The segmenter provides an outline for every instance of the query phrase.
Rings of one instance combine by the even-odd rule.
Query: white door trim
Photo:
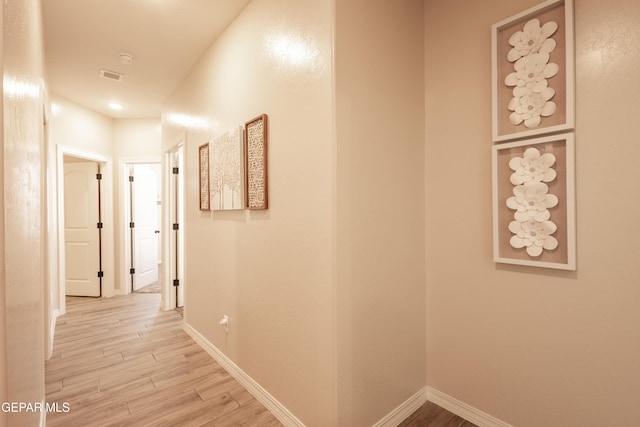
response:
[[[57,191],[58,235],[58,290],[60,314],[64,314],[66,310],[65,293],[66,295],[65,282],[66,273],[65,268],[64,209],[64,156],[67,155],[101,163],[101,172],[105,177],[101,184],[102,210],[104,227],[102,237],[102,270],[104,274],[102,285],[102,296],[109,297],[114,295],[114,224],[113,201],[113,184],[112,162],[110,157],[57,144],[56,149],[57,160],[56,162],[57,174],[56,187]]]

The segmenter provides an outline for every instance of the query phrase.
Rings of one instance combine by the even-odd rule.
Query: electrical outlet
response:
[[[226,315],[225,314],[220,322],[219,322],[221,327],[227,332],[229,332],[229,317]]]

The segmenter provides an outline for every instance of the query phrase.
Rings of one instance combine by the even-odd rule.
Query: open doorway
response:
[[[125,256],[128,276],[126,280],[126,286],[127,292],[146,292],[161,293],[161,284],[162,262],[160,242],[162,201],[161,196],[161,184],[162,176],[160,163],[127,163],[123,169],[123,180],[125,184],[123,188],[123,219],[125,248],[123,252]]]
[[[184,138],[176,146],[165,153],[164,163],[165,167],[164,176],[164,187],[166,203],[163,210],[164,228],[168,233],[163,236],[162,243],[164,252],[168,255],[163,270],[163,309],[168,310],[177,309],[181,310],[185,305],[185,287],[186,283],[185,258],[185,227],[184,214],[185,194],[184,171],[185,166],[184,157]]]
[[[69,281],[81,281],[83,275],[100,283],[96,294],[95,285],[87,296],[114,296],[114,256],[113,221],[112,163],[111,159],[102,155],[73,148],[57,145],[56,150],[56,165],[57,175],[56,179],[58,240],[57,245],[58,255],[57,259],[58,263],[58,305],[60,314],[66,313],[66,296],[69,292],[74,293],[73,287]],[[88,248],[92,243],[81,243],[65,238],[70,234],[81,234],[83,228],[89,233],[97,235],[99,239],[97,269],[94,255],[87,255],[82,249],[83,245]],[[82,190],[85,185],[88,191],[99,191],[99,197],[88,194],[80,195],[70,202],[74,207],[64,205],[69,201],[67,196]],[[71,182],[65,178],[65,171],[70,172],[79,181]],[[87,169],[81,173],[76,167],[68,167],[73,164],[85,164]],[[82,184],[80,176],[85,176],[87,182]],[[76,224],[65,224],[71,220]],[[82,262],[86,255],[88,262]]]

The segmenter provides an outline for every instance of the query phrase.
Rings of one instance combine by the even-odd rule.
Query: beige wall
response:
[[[161,127],[159,118],[150,118],[148,119],[123,119],[113,120],[113,139],[114,155],[116,159],[125,158],[143,158],[156,157],[159,159],[161,155]]]
[[[43,247],[44,238],[42,220],[42,178],[44,141],[43,120],[44,90],[43,51],[39,1],[3,2],[3,88],[4,117],[3,136],[4,165],[3,170],[4,189],[3,198],[4,219],[2,224],[4,232],[3,241],[12,243],[3,247],[4,266],[2,283],[5,288],[5,306],[2,311],[6,319],[6,353],[2,351],[2,381],[3,401],[43,402],[45,396],[44,383],[44,312]],[[39,425],[41,413],[8,414],[9,424],[17,426]]]
[[[538,3],[534,0],[493,0],[471,9],[465,0],[425,1],[426,112],[427,384],[515,426],[573,425],[592,426],[635,424],[640,414],[637,398],[640,388],[640,302],[639,245],[637,166],[640,102],[640,54],[640,4],[635,0],[579,0],[575,6],[577,131],[576,136],[578,268],[576,273],[492,263],[490,25]]]
[[[576,27],[578,272],[565,272],[492,263],[491,198],[490,25],[535,4],[535,0],[495,0],[472,9],[465,0],[435,1],[411,1],[396,9],[380,2],[332,2],[317,0],[304,2],[254,0],[197,64],[163,108],[163,151],[186,134],[187,190],[187,321],[308,425],[371,425],[426,384],[508,423],[519,426],[560,425],[631,425],[640,415],[635,399],[640,389],[639,276],[634,264],[639,259],[635,163],[640,154],[638,117],[640,6],[635,0],[582,0],[575,6]],[[21,164],[20,170],[4,169],[4,241],[22,242],[5,248],[7,350],[0,346],[2,399],[36,401],[44,397],[42,359],[42,270],[31,265],[42,253],[40,206],[42,94],[26,90],[17,97],[4,96],[4,164]],[[269,114],[270,210],[205,213],[198,211],[197,146],[262,113]],[[42,67],[38,2],[29,1],[4,4],[4,71],[28,84],[22,88],[40,87]],[[74,110],[66,119],[51,121],[51,135],[67,135],[61,144],[113,156],[114,145],[131,137],[115,138],[113,121],[56,98],[62,107]],[[228,336],[217,325],[224,313],[232,318]],[[128,142],[120,148],[129,155],[140,155]],[[335,39],[330,37],[335,14]],[[22,26],[29,31],[6,31]]]
[[[424,255],[424,121],[422,1],[412,1],[399,11],[386,2],[341,4],[336,9],[335,117],[332,116],[331,2],[317,0],[304,3],[253,1],[192,70],[163,107],[163,149],[168,150],[186,134],[186,320],[307,425],[368,425],[377,421],[425,386]],[[261,113],[269,114],[269,211],[198,212],[198,146]],[[231,332],[226,336],[217,323],[225,313],[231,317]]]
[[[51,134],[51,143],[54,149],[57,145],[107,157],[112,158],[114,153],[113,119],[102,115],[54,94],[51,98],[52,107]]]
[[[333,373],[333,274],[333,197],[331,113],[331,39],[330,4],[327,0],[291,1],[254,0],[199,61],[163,107],[163,146],[165,150],[176,143],[181,131],[186,131],[186,321],[196,329],[307,425],[331,425]],[[269,115],[269,209],[264,211],[199,212],[198,207],[198,146],[263,113]],[[218,323],[224,314],[230,317],[231,331],[226,335]]]
[[[0,256],[0,358],[0,401],[7,401],[8,395],[7,373],[8,373],[7,359],[6,308],[6,299],[5,261],[4,256]],[[4,185],[4,88],[0,87],[0,114],[0,147],[0,200],[4,202],[5,198]],[[4,222],[4,208],[0,212],[0,254],[5,254]],[[4,76],[4,62],[3,58],[4,54],[3,31],[0,31],[0,71]],[[5,427],[7,423],[7,414],[3,412],[0,415],[0,426]],[[0,6],[0,22],[2,22],[4,13],[4,6]]]
[[[336,296],[337,300],[338,410],[338,426],[371,426],[425,386],[425,316],[424,165],[423,2],[419,0],[397,2],[377,1],[335,1],[335,66],[337,155],[336,160],[337,220],[337,275]]]

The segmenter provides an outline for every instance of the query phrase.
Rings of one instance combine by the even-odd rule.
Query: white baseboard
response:
[[[47,414],[45,410],[41,410],[40,412],[40,416],[39,427],[46,427],[46,416]],[[46,406],[46,399],[42,401],[42,406],[40,407],[45,408]]]
[[[425,387],[417,392],[412,396],[383,418],[371,427],[396,427],[422,406],[427,401],[427,392]]]
[[[475,424],[480,427],[514,427],[509,424],[498,419],[463,402],[458,400],[453,397],[430,387],[426,387],[426,396],[427,400]]]
[[[304,424],[289,411],[274,397],[247,374],[188,323],[184,323],[184,331],[189,335],[210,355],[261,403],[282,423],[288,427],[304,427]]]
[[[371,427],[396,427],[424,404],[427,400],[481,427],[513,427],[513,426],[494,417],[459,400],[435,389],[427,386],[420,390]],[[184,331],[226,370],[281,422],[288,427],[305,427],[305,425],[274,397],[247,374],[188,323],[184,323]]]
[[[51,323],[49,325],[49,332],[47,345],[46,352],[46,360],[49,360],[52,356],[54,341],[55,330],[57,321],[57,318],[60,314],[60,310],[56,308],[52,313]]]

